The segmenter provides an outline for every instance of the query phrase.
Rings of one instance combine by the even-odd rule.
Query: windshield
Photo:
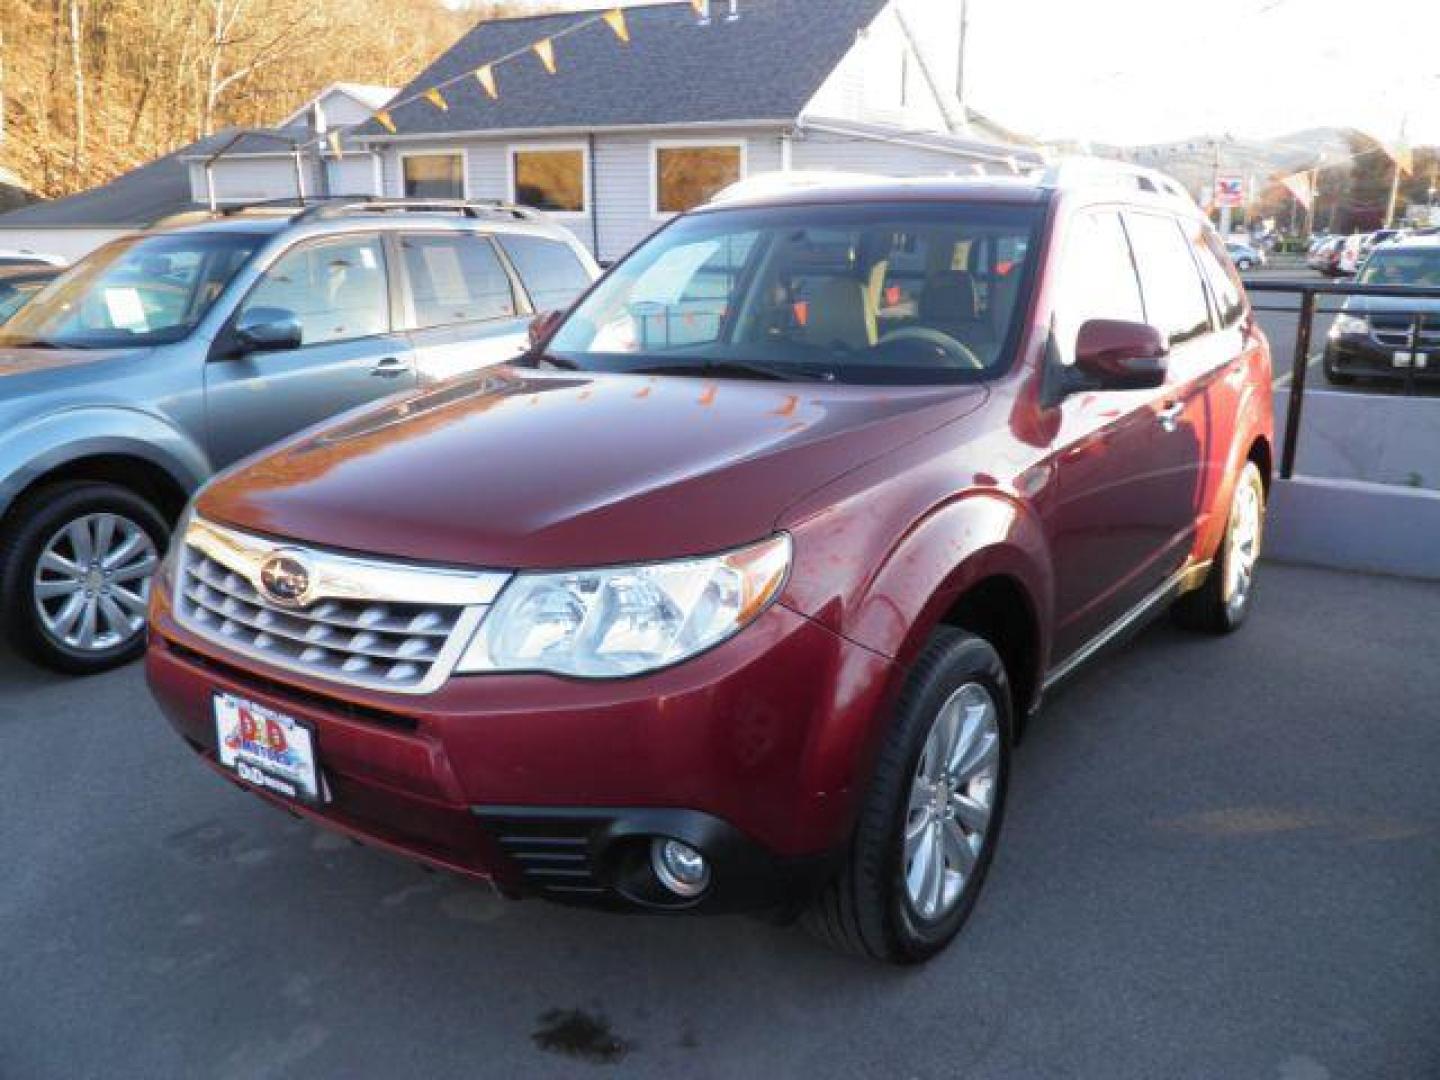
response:
[[[160,344],[184,339],[206,313],[225,286],[266,237],[254,233],[189,233],[126,238],[98,249],[25,304],[0,330],[0,344],[95,348]]]
[[[679,219],[629,256],[576,308],[549,343],[553,361],[586,370],[696,372],[770,378],[819,379],[856,383],[932,383],[977,381],[1007,368],[1035,248],[1036,208],[949,202],[762,208],[705,212]]]
[[[1413,286],[1420,287],[1440,287],[1440,246],[1432,248],[1378,250],[1370,256],[1360,277],[1360,284]]]

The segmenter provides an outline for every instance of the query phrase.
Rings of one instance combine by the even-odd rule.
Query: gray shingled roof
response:
[[[231,133],[222,133],[182,148],[122,175],[109,183],[64,198],[37,202],[0,215],[0,228],[143,228],[170,214],[193,208],[186,157],[209,152]]]
[[[793,121],[855,41],[857,32],[869,25],[887,4],[880,0],[740,0],[740,19],[727,22],[723,0],[715,0],[710,25],[700,25],[690,3],[668,3],[626,11],[632,42],[624,45],[601,23],[556,41],[557,75],[549,75],[535,56],[529,54],[495,69],[501,96],[493,102],[473,77],[443,91],[450,108],[444,113],[423,100],[394,108],[390,112],[401,134],[541,128],[574,128],[758,120]],[[400,101],[564,29],[594,13],[572,13],[490,21],[477,25],[397,96]],[[383,139],[388,133],[372,120],[357,131]]]

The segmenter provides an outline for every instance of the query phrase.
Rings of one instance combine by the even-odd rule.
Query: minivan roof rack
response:
[[[1157,170],[1111,159],[1081,156],[1071,156],[1056,160],[1045,168],[1039,180],[1041,186],[1056,188],[1085,185],[1098,186],[1125,187],[1179,199],[1191,205],[1195,203],[1189,192],[1175,179]]]
[[[519,220],[539,220],[541,215],[535,209],[498,199],[398,198],[371,196],[318,199],[314,204],[303,209],[295,220],[322,219],[362,213],[456,213],[470,218],[503,217]]]

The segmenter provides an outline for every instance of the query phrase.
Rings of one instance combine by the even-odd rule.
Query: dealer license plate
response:
[[[217,693],[213,697],[219,762],[250,784],[281,796],[309,803],[320,803],[322,790],[311,731],[296,720],[274,710],[225,693]]]

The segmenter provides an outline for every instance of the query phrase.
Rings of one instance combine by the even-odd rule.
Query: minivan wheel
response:
[[[934,635],[912,670],[881,751],[843,867],[805,912],[806,926],[837,949],[900,964],[920,963],[941,951],[960,930],[978,898],[1000,830],[1007,787],[1012,726],[1012,703],[1006,672],[996,651],[984,639],[945,627]]]
[[[0,601],[5,633],[15,647],[46,666],[71,674],[87,674],[106,670],[136,658],[143,649],[150,581],[165,547],[169,531],[161,514],[145,499],[115,484],[80,481],[45,487],[21,500],[0,531]]]
[[[1186,628],[1213,633],[1229,633],[1243,624],[1252,604],[1255,578],[1263,540],[1265,516],[1265,487],[1258,468],[1253,462],[1247,462],[1236,484],[1225,534],[1205,581],[1199,588],[1179,598],[1172,608],[1175,621]]]

